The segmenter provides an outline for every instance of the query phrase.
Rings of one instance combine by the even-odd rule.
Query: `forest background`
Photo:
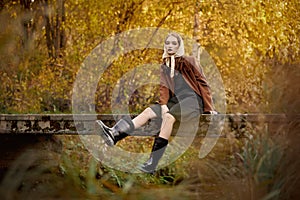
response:
[[[87,56],[100,44],[110,38],[124,32],[148,27],[174,30],[186,37],[193,38],[212,58],[222,78],[226,95],[227,113],[283,113],[289,116],[300,113],[299,83],[300,77],[300,0],[140,0],[1,0],[0,7],[0,113],[72,113],[72,93],[77,74]],[[39,150],[27,151],[18,158],[0,185],[0,195],[5,199],[23,199],[27,196],[31,199],[55,198],[60,197],[64,199],[100,199],[183,199],[299,199],[299,162],[296,158],[299,154],[299,119],[290,120],[290,124],[278,124],[275,135],[270,135],[263,122],[240,127],[232,127],[224,133],[225,138],[220,138],[212,151],[205,159],[196,159],[199,146],[204,145],[201,138],[197,138],[189,150],[175,162],[161,170],[154,176],[128,174],[110,168],[95,160],[82,143],[78,136],[62,135],[51,138],[49,143],[40,141]],[[99,81],[94,102],[81,102],[93,108],[88,112],[111,113],[112,95],[122,76],[137,66],[149,63],[161,63],[162,50],[156,49],[140,49],[121,55],[111,63]],[[157,87],[147,85],[137,89],[130,97],[129,106],[131,113],[137,113],[157,99]],[[153,138],[128,137],[118,144],[121,148],[136,152],[150,152]],[[118,92],[120,99],[129,94],[120,87]],[[95,75],[91,73],[91,77],[86,77],[86,84]],[[140,80],[136,73],[131,80]],[[203,68],[207,71],[205,58]],[[146,79],[155,78],[147,75]]]
[[[71,113],[71,101],[73,84],[77,73],[83,61],[96,46],[110,37],[128,30],[146,27],[152,27],[170,29],[195,39],[209,54],[214,61],[222,77],[226,93],[227,113],[299,113],[299,100],[295,100],[299,93],[299,87],[295,87],[299,82],[299,70],[300,58],[299,54],[300,34],[300,4],[298,0],[283,1],[279,0],[257,1],[246,0],[186,1],[173,1],[141,0],[119,1],[47,0],[29,0],[11,1],[5,0],[0,3],[1,14],[0,21],[1,25],[0,42],[1,61],[0,68],[0,113]],[[150,61],[161,62],[162,51],[146,50],[148,51],[136,51],[123,55],[111,64],[105,78],[99,86],[95,100],[96,112],[103,113],[110,113],[110,99],[114,85],[122,75],[134,67]],[[138,112],[155,100],[156,96],[155,88],[148,89],[143,88],[136,90],[131,100],[132,112]]]

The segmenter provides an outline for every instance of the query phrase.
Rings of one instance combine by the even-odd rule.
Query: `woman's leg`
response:
[[[170,138],[172,132],[173,126],[176,120],[174,116],[173,115],[169,113],[165,113],[162,118],[162,123],[160,131],[159,137],[163,138],[167,140]]]
[[[141,127],[148,122],[148,120],[152,119],[156,117],[157,117],[157,116],[153,110],[149,107],[147,108],[141,113],[132,120],[133,123],[135,128],[136,129]]]
[[[149,173],[154,173],[154,172],[159,161],[163,155],[166,148],[168,144],[168,140],[170,137],[173,127],[173,125],[176,120],[170,113],[165,113],[162,118],[163,118],[160,132],[159,136],[155,138],[151,152],[150,157],[145,163],[141,165],[139,169],[144,172]]]
[[[154,118],[157,116],[153,110],[149,107],[150,108],[147,108],[140,114],[135,118],[132,121],[130,117],[125,117],[119,120],[112,128],[108,127],[100,120],[96,120],[95,128],[97,133],[102,137],[107,145],[112,146],[116,144],[119,141],[123,139],[128,136],[128,134],[134,131],[134,129],[140,128],[142,126],[150,119]]]
[[[173,115],[169,113],[165,113],[162,117],[162,122],[159,137],[161,137],[167,140],[168,140],[172,132],[173,126],[176,120],[174,116]],[[134,125],[135,129],[142,127],[144,124],[148,122],[148,120],[152,119],[157,117],[156,113],[149,107],[145,109],[145,110],[132,120],[132,121]]]

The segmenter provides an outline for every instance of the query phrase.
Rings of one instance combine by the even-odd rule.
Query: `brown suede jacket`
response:
[[[204,112],[210,111],[214,111],[213,101],[210,89],[205,76],[203,73],[202,69],[198,63],[195,57],[189,56],[183,56],[175,58],[175,69],[181,71],[183,77],[187,83],[198,95],[202,97],[204,106]],[[161,67],[160,74],[161,74],[160,79],[160,95],[159,104],[163,105],[167,104],[169,98],[174,95],[174,82],[169,73],[168,67],[164,63]]]

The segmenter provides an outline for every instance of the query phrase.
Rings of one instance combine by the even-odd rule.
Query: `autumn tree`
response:
[[[280,75],[281,71],[288,76],[293,75],[297,80],[296,69],[299,65],[299,33],[300,29],[298,15],[300,9],[299,2],[295,0],[287,1],[272,0],[268,1],[235,0],[201,1],[190,0],[186,1],[130,0],[109,1],[59,0],[23,0],[19,1],[1,1],[1,28],[0,49],[1,53],[0,78],[2,83],[0,98],[2,112],[63,112],[70,111],[70,103],[73,85],[76,75],[83,61],[97,45],[111,37],[128,30],[146,27],[164,28],[176,31],[185,36],[193,38],[198,42],[202,49],[208,52],[221,74],[225,87],[228,108],[227,112],[261,112],[284,111],[273,103],[277,101],[276,95],[283,97],[283,92],[287,86],[287,77]],[[107,70],[105,80],[99,82],[99,88],[95,102],[101,108],[100,112],[109,112],[110,99],[112,91],[121,76],[136,66],[150,61],[161,62],[161,51],[141,50],[123,55],[113,62]],[[135,93],[131,103],[133,111],[141,109],[155,98],[153,91],[143,88]],[[289,72],[278,69],[293,69]],[[200,51],[193,51],[196,56]],[[121,96],[126,94],[120,90]],[[191,48],[187,53],[193,53]],[[210,70],[204,65],[204,70]],[[278,83],[274,80],[283,80]]]

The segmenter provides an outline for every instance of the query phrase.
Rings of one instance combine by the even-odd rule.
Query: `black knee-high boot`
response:
[[[159,161],[163,155],[168,144],[168,140],[160,137],[156,137],[158,138],[155,138],[154,142],[150,156],[149,160],[147,161],[139,167],[140,170],[147,173],[154,173],[155,170],[157,166]]]
[[[97,120],[95,126],[95,128],[97,132],[104,140],[107,145],[112,146],[116,144],[117,142],[126,137],[134,130],[134,125],[131,119],[129,118],[124,118],[122,119],[121,119],[111,128],[105,125],[101,120]]]

